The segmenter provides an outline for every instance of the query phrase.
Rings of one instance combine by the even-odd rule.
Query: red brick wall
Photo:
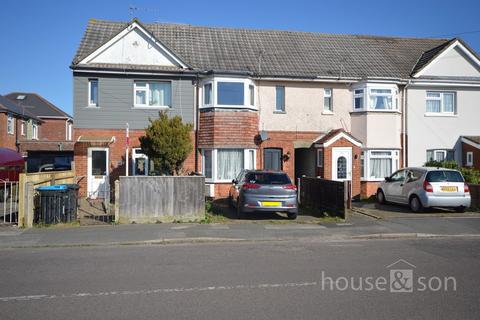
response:
[[[109,145],[109,153],[110,185],[113,189],[114,182],[120,176],[125,175],[125,148],[126,138],[124,129],[77,129],[75,131],[75,141],[80,136],[110,137],[114,136],[116,141]],[[78,180],[79,178],[80,192],[80,196],[86,196],[87,190],[87,160],[89,147],[104,147],[104,144],[76,143],[74,148],[75,174]],[[132,149],[140,146],[139,138],[145,134],[144,130],[130,130],[130,158]],[[195,152],[192,150],[191,154],[189,155],[184,164],[184,173],[195,171]],[[194,131],[191,135],[193,146],[194,138]],[[129,166],[129,173],[131,173],[131,163]]]
[[[249,111],[207,111],[200,113],[199,121],[198,144],[199,148],[224,147],[236,147],[255,148],[255,138],[258,134],[258,113]]]
[[[320,132],[303,132],[281,131],[268,131],[268,140],[264,141],[260,144],[260,148],[257,152],[257,168],[263,168],[263,156],[265,148],[278,148],[282,149],[282,154],[285,155],[289,152],[290,157],[287,161],[283,161],[283,171],[287,173],[292,180],[294,179],[295,175],[295,150],[293,142],[296,140],[310,140],[312,141],[320,135]]]
[[[5,113],[0,113],[0,147],[7,148],[17,151],[16,144],[16,135],[17,131],[20,127],[19,128],[20,121],[15,121],[15,127],[14,134],[12,135],[7,133],[7,114]]]
[[[467,160],[467,155],[466,157],[467,152],[473,152],[473,168],[480,170],[480,149],[475,148],[475,147],[468,144],[462,142],[462,166],[466,166]]]
[[[366,199],[372,196],[376,195],[377,190],[380,183],[381,182],[369,181],[362,181],[361,184],[361,197],[362,199]]]
[[[38,134],[39,140],[62,141],[66,140],[66,119],[42,119],[44,122],[39,125],[39,132]]]

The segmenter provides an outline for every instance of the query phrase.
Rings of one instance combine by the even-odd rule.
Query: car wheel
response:
[[[420,200],[417,196],[412,196],[410,199],[409,203],[410,207],[411,210],[416,213],[419,212],[420,212],[423,210],[423,206]]]
[[[462,206],[458,206],[460,207],[455,208],[455,211],[459,213],[464,213],[466,211],[466,207]]]
[[[380,204],[385,204],[386,202],[385,196],[383,191],[382,190],[378,190],[377,193],[377,202]]]
[[[288,214],[287,212],[288,219],[295,220],[297,217],[297,213],[295,212],[289,212]]]

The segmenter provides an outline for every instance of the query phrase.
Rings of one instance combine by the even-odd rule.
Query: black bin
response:
[[[66,185],[55,185],[43,187],[40,187],[36,189],[39,193],[39,206],[35,220],[38,223],[50,224],[65,223],[76,221],[77,217],[77,201],[78,185],[74,184],[70,184]]]

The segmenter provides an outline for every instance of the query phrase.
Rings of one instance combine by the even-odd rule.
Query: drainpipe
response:
[[[402,151],[403,167],[407,167],[408,163],[406,156],[407,143],[406,140],[406,112],[408,100],[407,88],[408,88],[412,80],[408,80],[407,84],[405,85],[404,89],[402,108],[402,143],[403,141]]]
[[[199,75],[197,71],[196,75],[195,90],[195,97],[194,95],[195,101],[195,139],[194,146],[195,166],[195,172],[197,173],[199,172],[198,145],[198,141],[199,121],[199,115],[200,117],[199,110]]]

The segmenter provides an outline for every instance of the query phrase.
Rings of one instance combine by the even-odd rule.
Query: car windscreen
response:
[[[246,182],[251,183],[261,184],[268,185],[280,185],[291,184],[291,182],[289,178],[286,174],[282,173],[261,173],[251,172],[246,175],[245,180]]]
[[[441,170],[437,171],[431,171],[427,173],[426,180],[429,182],[464,182],[464,180],[460,172],[456,171],[444,170]]]

